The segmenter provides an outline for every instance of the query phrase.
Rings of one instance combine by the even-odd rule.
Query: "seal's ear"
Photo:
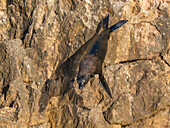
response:
[[[116,30],[129,21],[127,20],[122,20],[118,22],[109,28],[112,32]]]
[[[109,18],[109,13],[103,20],[103,28],[108,28]]]
[[[103,75],[104,74],[99,74],[99,76],[100,84],[111,98],[112,98],[110,90],[108,85]]]

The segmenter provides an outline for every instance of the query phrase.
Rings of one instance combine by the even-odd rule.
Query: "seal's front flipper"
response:
[[[122,20],[118,22],[109,28],[112,32],[116,30],[129,21],[127,20]]]
[[[99,76],[100,84],[111,98],[112,98],[110,90],[106,81],[103,75],[101,74],[99,74]]]

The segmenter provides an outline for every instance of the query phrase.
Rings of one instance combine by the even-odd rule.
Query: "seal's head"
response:
[[[86,84],[87,84],[89,77],[86,75],[82,75],[84,76],[79,76],[77,77],[77,81],[79,85],[79,89],[83,89]]]

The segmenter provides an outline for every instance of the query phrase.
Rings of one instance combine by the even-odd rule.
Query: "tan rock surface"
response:
[[[93,0],[13,0],[1,0],[0,3],[0,127],[7,127],[25,128],[29,127],[38,128],[40,127],[45,128],[58,128],[69,127],[88,128],[92,127],[97,128],[137,128],[161,128],[166,128],[170,127],[170,58],[170,7],[169,0],[101,0],[97,1]],[[128,23],[116,31],[112,33],[108,45],[108,51],[104,62],[103,69],[105,77],[111,90],[113,99],[110,98],[99,84],[99,80],[97,75],[91,78],[89,82],[83,90],[79,90],[76,78],[76,74],[68,74],[64,77],[55,80],[50,78],[56,69],[85,43],[95,32],[98,22],[108,14],[110,15],[109,26],[123,19],[129,19]],[[39,113],[40,105],[40,99],[42,102],[43,110]],[[75,79],[70,81],[73,76]],[[61,69],[66,72],[65,68]]]

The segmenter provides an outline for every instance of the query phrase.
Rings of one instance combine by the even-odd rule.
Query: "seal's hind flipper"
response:
[[[103,25],[103,28],[108,28],[109,17],[109,13],[104,19],[100,21],[97,27],[96,32],[97,33],[99,33],[101,28],[102,28]]]
[[[103,75],[101,74],[99,74],[99,76],[100,84],[111,98],[112,98],[110,90],[108,85]]]
[[[101,20],[98,25],[96,31],[96,33],[100,33],[99,32],[103,25],[103,21]]]
[[[109,28],[112,32],[116,30],[129,21],[127,20],[122,20],[118,22]]]
[[[103,28],[108,28],[109,18],[109,13],[103,20]]]

